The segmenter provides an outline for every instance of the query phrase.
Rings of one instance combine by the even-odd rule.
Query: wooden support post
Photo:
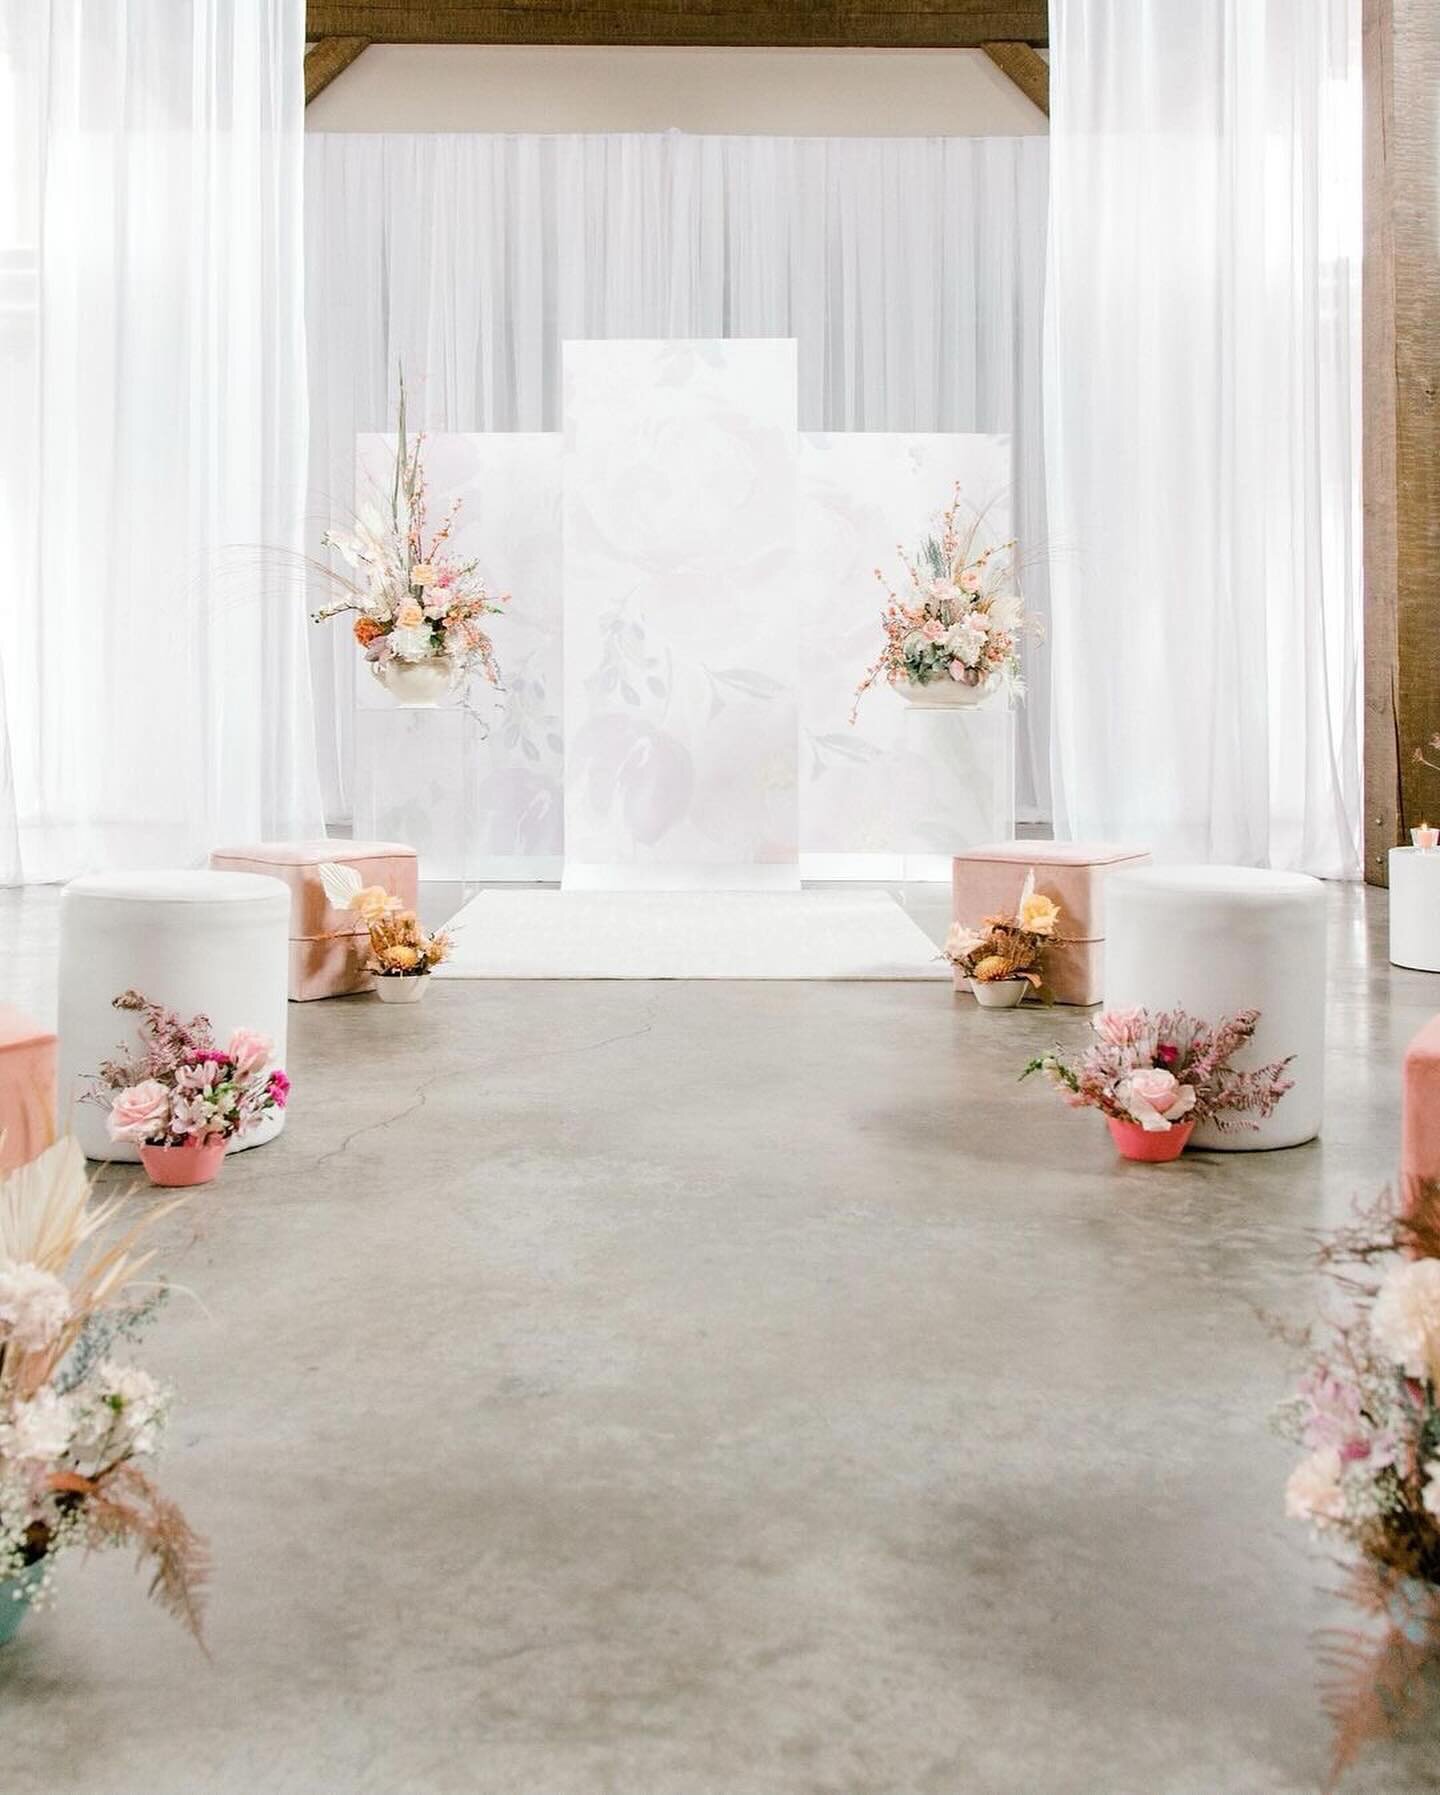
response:
[[[1030,44],[1019,42],[987,42],[983,47],[986,55],[1039,110],[1049,117],[1049,66],[1045,59]]]
[[[305,54],[305,84],[307,105],[364,51],[369,41],[363,37],[343,37],[332,36],[318,39]]]
[[[1440,10],[1432,0],[1364,0],[1365,158],[1365,260],[1363,301],[1365,677],[1365,872],[1369,882],[1385,883],[1387,851],[1423,819],[1440,822],[1440,773],[1418,763],[1414,755],[1440,728]]]

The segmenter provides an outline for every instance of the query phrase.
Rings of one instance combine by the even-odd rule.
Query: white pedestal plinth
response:
[[[902,856],[904,880],[950,881],[954,855],[983,844],[1014,836],[1014,713],[1001,696],[972,707],[926,706],[904,702],[894,808],[895,848]]]
[[[1388,854],[1389,901],[1389,959],[1394,965],[1432,972],[1440,972],[1440,850],[1422,851],[1409,847],[1393,847]]]

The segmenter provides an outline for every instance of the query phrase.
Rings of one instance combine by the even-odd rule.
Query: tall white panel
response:
[[[565,883],[569,886],[771,887],[798,885],[797,740],[799,603],[796,576],[796,349],[793,340],[570,342],[564,348]]]
[[[998,698],[972,712],[920,711],[882,683],[867,692],[851,725],[855,688],[884,643],[880,620],[887,599],[877,568],[896,590],[904,588],[900,552],[914,553],[959,485],[966,504],[983,515],[982,540],[999,544],[1010,537],[1010,442],[1000,434],[805,433],[800,437],[798,537],[801,603],[800,826],[803,874],[808,877],[938,877],[939,860],[965,847],[1010,836],[1014,829],[1013,719]]]
[[[560,519],[560,437],[551,433],[442,434],[425,441],[429,529],[437,528],[456,497],[462,500],[451,542],[457,557],[476,559],[490,588],[512,594],[508,613],[488,620],[505,689],[499,695],[477,676],[465,693],[431,709],[399,706],[373,679],[359,651],[355,650],[357,689],[354,783],[356,836],[407,841],[418,849],[425,878],[441,880],[558,879],[564,851]],[[362,435],[358,440],[358,493],[387,488],[393,466],[394,436]],[[344,630],[340,619],[325,627]]]

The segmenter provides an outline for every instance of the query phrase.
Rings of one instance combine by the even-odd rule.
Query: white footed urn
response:
[[[970,989],[980,1007],[1005,1008],[1019,1006],[1030,988],[1029,981],[1020,978],[984,981],[971,978],[969,982]]]
[[[373,675],[400,705],[434,707],[447,696],[456,682],[457,669],[453,657],[446,655],[436,655],[420,661],[407,661],[397,657],[370,663]]]
[[[972,686],[947,676],[924,683],[892,677],[891,685],[907,702],[920,707],[940,707],[975,706],[987,701],[1000,688],[1001,680],[994,674]]]
[[[429,981],[429,974],[376,975],[374,982],[374,991],[381,1001],[389,1003],[416,1003],[422,999]]]

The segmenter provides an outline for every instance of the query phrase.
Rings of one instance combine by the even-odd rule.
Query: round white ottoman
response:
[[[64,887],[60,908],[58,1116],[91,1159],[138,1161],[137,1148],[108,1139],[104,1106],[79,1100],[90,1087],[85,1080],[124,1043],[138,1049],[134,1015],[112,1008],[112,998],[131,988],[185,1017],[205,1013],[221,1046],[236,1027],[248,1027],[269,1036],[275,1043],[275,1063],[283,1066],[286,1042],[290,893],[284,882],[264,876],[216,871],[157,871],[80,877]],[[231,1142],[231,1151],[264,1143],[282,1130],[285,1112],[277,1110],[254,1131]]]
[[[1105,1008],[1184,1009],[1207,1022],[1251,1007],[1261,1012],[1253,1043],[1233,1061],[1241,1070],[1292,1054],[1293,1087],[1259,1126],[1223,1132],[1211,1124],[1196,1127],[1194,1146],[1242,1151],[1288,1147],[1310,1140],[1319,1132],[1322,1114],[1326,983],[1326,906],[1322,882],[1305,875],[1223,866],[1161,867],[1118,873],[1107,882]]]
[[[1411,847],[1393,847],[1388,854],[1389,910],[1389,959],[1394,965],[1431,972],[1440,972],[1440,850],[1422,852]]]

